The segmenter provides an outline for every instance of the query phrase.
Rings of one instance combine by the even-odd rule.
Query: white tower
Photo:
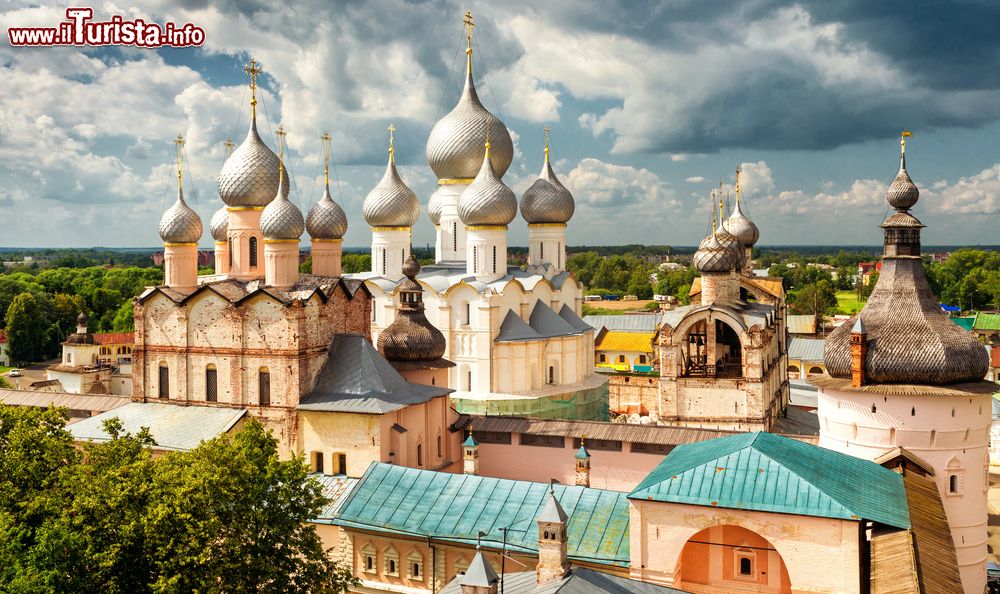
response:
[[[932,466],[952,534],[965,593],[982,594],[986,585],[988,454],[992,394],[996,385],[982,380],[988,368],[988,357],[981,343],[946,317],[941,311],[925,277],[920,252],[920,221],[908,212],[920,195],[905,169],[905,136],[900,168],[886,195],[894,211],[883,221],[884,253],[879,281],[857,319],[839,326],[825,342],[825,360],[831,378],[820,379],[818,402],[821,446],[870,460],[896,447],[905,448]]]
[[[490,143],[487,137],[484,158],[480,170],[473,182],[463,191],[459,204],[459,217],[466,227],[467,234],[466,255],[466,272],[486,283],[507,275],[507,232],[509,224],[517,215],[517,201],[513,191],[502,182],[494,171],[490,158]]]
[[[528,262],[529,266],[550,266],[556,273],[565,270],[566,254],[566,227],[575,210],[575,202],[571,193],[561,184],[551,167],[549,140],[549,128],[545,127],[545,160],[538,178],[522,196],[520,207],[522,217],[527,221],[529,230],[529,245]]]

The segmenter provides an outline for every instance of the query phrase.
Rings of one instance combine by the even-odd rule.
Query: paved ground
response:
[[[49,365],[57,363],[58,359],[52,361],[33,364],[31,366],[20,368],[22,375],[21,377],[7,377],[8,373],[3,375],[18,389],[26,389],[32,383],[36,381],[43,381],[47,379],[45,370]]]

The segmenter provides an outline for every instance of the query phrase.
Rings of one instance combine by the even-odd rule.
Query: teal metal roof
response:
[[[950,318],[952,321],[967,331],[972,331],[976,320],[976,316],[956,317],[958,316]]]
[[[508,527],[507,549],[528,553],[537,553],[537,518],[546,502],[549,484],[422,470],[375,462],[371,465],[342,506],[333,524],[391,534],[412,536],[471,545],[475,545],[478,530],[486,533],[482,540],[484,546],[499,548],[503,537],[500,528]],[[554,492],[561,506],[569,516],[567,531],[569,558],[577,560],[624,567],[629,565],[629,506],[626,493],[567,485],[554,485]]]
[[[910,523],[902,477],[878,464],[770,433],[755,432],[678,446],[629,494],[628,498],[853,520],[865,519],[900,528],[910,528]]]

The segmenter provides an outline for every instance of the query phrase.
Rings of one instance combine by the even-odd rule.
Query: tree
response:
[[[305,274],[311,274],[312,268],[312,255],[310,254],[300,265],[299,269],[300,273]]]
[[[626,290],[628,294],[634,295],[640,299],[652,299],[653,293],[652,287],[649,278],[649,274],[642,268],[635,269],[630,277]]]
[[[16,296],[7,310],[6,316],[7,322],[7,331],[10,348],[11,358],[20,364],[43,359],[48,342],[50,323],[45,314],[44,308],[40,301],[34,294],[25,292]]]
[[[836,293],[831,282],[827,280],[820,280],[819,282],[805,286],[793,295],[794,299],[791,305],[792,312],[799,314],[811,314],[819,317],[833,312],[837,306]]]
[[[134,332],[134,304],[132,300],[128,300],[123,303],[114,316],[112,328],[113,332]]]
[[[342,256],[342,268],[344,273],[357,273],[371,270],[371,258],[370,254],[344,253]]]

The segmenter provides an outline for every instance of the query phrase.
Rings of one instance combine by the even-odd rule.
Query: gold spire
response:
[[[549,138],[549,134],[550,130],[547,126],[544,128],[545,134],[545,147],[544,151],[545,155],[545,162],[548,163],[550,155]]]
[[[487,119],[485,122],[486,133],[485,150],[485,154],[484,159],[490,159],[490,147],[491,147],[489,134],[490,130],[489,121]]]
[[[321,137],[324,144],[324,152],[325,150],[324,161],[325,165],[324,169],[325,175],[325,183],[328,188],[329,184],[329,150],[330,142],[332,138],[326,130]]]
[[[388,150],[390,163],[394,164],[394,134],[395,128],[393,124],[388,125],[389,135],[389,146]]]
[[[720,188],[718,196],[719,219],[720,225],[724,218],[724,198],[723,200],[724,193],[722,189],[723,186],[720,180]]]
[[[226,157],[227,159],[232,155],[234,144],[231,138],[232,137],[228,137],[224,144],[226,148]]]
[[[741,190],[740,179],[741,169],[739,165],[737,165],[736,170],[735,189],[736,205],[738,206],[740,202],[741,194]]]
[[[257,79],[263,71],[260,65],[253,57],[251,57],[248,64],[244,66],[244,72],[250,77],[250,81],[252,114],[255,120],[256,114],[256,106],[257,102],[255,92]]]
[[[279,138],[279,194],[281,193],[280,190],[283,180],[283,141],[284,137],[287,133],[283,129],[282,125],[279,124],[277,134]]]
[[[471,11],[466,11],[463,20],[467,33],[467,48],[466,52],[467,56],[467,71],[471,73],[472,65],[472,55],[473,51],[471,45],[472,32],[475,26],[475,23]]]
[[[177,172],[178,188],[181,189],[182,187],[182,147],[185,142],[180,133],[174,141],[177,146]]]
[[[900,139],[901,149],[901,156],[905,155],[906,139],[908,137],[912,137],[912,133],[910,131],[903,129],[901,133]]]

